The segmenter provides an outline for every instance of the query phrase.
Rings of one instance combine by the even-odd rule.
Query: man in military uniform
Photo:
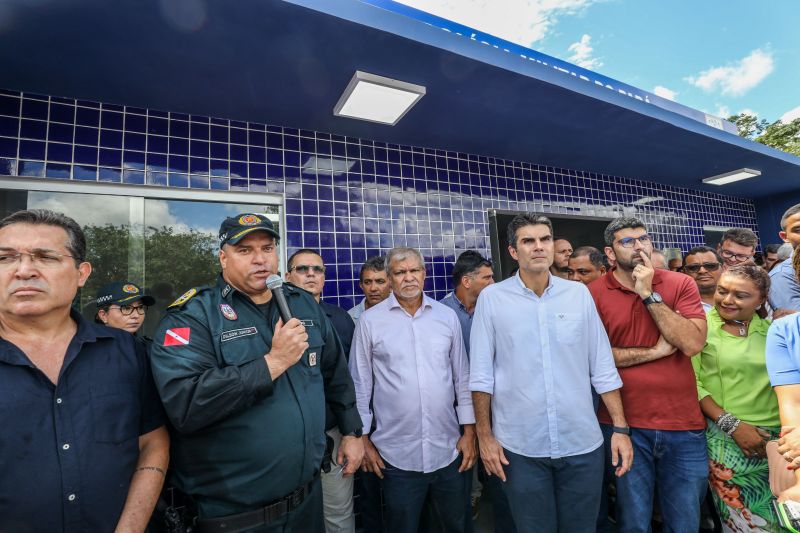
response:
[[[151,352],[153,372],[163,403],[175,429],[172,463],[175,484],[196,502],[199,517],[197,525],[201,533],[212,531],[283,531],[312,532],[323,530],[319,470],[325,447],[326,402],[334,414],[343,437],[336,461],[345,465],[344,475],[351,475],[360,465],[363,454],[361,423],[355,403],[354,390],[342,348],[326,315],[310,294],[287,283],[282,289],[293,318],[283,324],[273,294],[266,286],[266,279],[278,271],[277,231],[264,215],[244,214],[224,220],[219,231],[221,275],[215,285],[190,290],[173,303],[159,326]]]

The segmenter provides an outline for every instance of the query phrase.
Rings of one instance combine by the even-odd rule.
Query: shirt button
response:
[[[76,495],[74,493],[69,495],[68,496],[68,500],[71,502],[75,500],[76,499]]]
[[[62,447],[63,450],[68,450],[70,447],[71,446],[67,443],[65,443]]]
[[[62,403],[62,399],[61,398],[57,398],[56,401],[57,404],[61,404]]]

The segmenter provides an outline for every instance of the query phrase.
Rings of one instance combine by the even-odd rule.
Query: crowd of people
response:
[[[518,214],[507,228],[508,251],[518,266],[514,274],[495,284],[493,263],[472,249],[461,253],[452,268],[453,291],[439,302],[425,294],[426,264],[419,250],[399,246],[365,262],[358,273],[364,299],[348,311],[322,300],[327,268],[317,249],[299,249],[287,259],[285,275],[279,276],[279,234],[267,217],[248,212],[223,220],[219,232],[220,275],[214,284],[190,289],[168,306],[152,340],[140,334],[146,311],[155,300],[136,284],[122,279],[97,291],[95,322],[84,319],[71,305],[91,274],[83,231],[70,217],[44,210],[19,211],[0,221],[0,419],[0,531],[239,532],[355,532],[357,512],[364,532],[472,531],[480,498],[490,499],[497,532],[649,532],[655,519],[664,531],[694,533],[701,529],[707,492],[724,531],[784,532],[772,500],[800,501],[800,484],[773,495],[767,449],[772,445],[786,469],[800,478],[800,372],[800,212],[798,204],[785,212],[778,234],[785,246],[762,245],[762,264],[756,264],[757,235],[745,228],[728,229],[719,243],[669,257],[655,248],[645,223],[633,217],[615,218],[605,230],[603,250],[558,236],[547,216]]]

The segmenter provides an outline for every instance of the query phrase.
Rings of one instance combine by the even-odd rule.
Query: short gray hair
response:
[[[786,242],[782,244],[777,250],[776,255],[777,261],[783,261],[789,258],[794,250],[791,243]]]
[[[0,229],[15,224],[43,225],[59,227],[63,229],[67,234],[67,241],[64,246],[67,249],[77,265],[85,261],[86,257],[86,240],[85,235],[80,225],[73,219],[61,213],[43,209],[31,209],[29,210],[20,210],[0,220]]]
[[[423,269],[425,268],[425,262],[421,253],[418,249],[409,247],[395,247],[388,252],[386,256],[385,266],[387,274],[391,276],[391,263],[394,261],[401,261],[413,256],[419,259]]]
[[[633,217],[620,217],[611,221],[606,228],[604,232],[604,238],[606,246],[612,247],[615,240],[615,235],[617,231],[630,228],[631,229],[642,228],[646,230],[644,222],[637,218]]]

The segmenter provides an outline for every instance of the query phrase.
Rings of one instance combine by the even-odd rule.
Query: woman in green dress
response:
[[[769,473],[765,450],[766,441],[777,438],[780,431],[780,422],[777,399],[770,383],[765,360],[766,337],[770,322],[760,318],[756,312],[765,302],[771,281],[764,270],[754,265],[738,265],[728,269],[720,277],[715,296],[715,307],[707,313],[708,331],[707,342],[702,352],[693,358],[700,406],[708,421],[707,437],[710,468],[709,480],[715,504],[723,525],[723,531],[742,532],[782,532],[771,504],[772,496],[769,485]]]

